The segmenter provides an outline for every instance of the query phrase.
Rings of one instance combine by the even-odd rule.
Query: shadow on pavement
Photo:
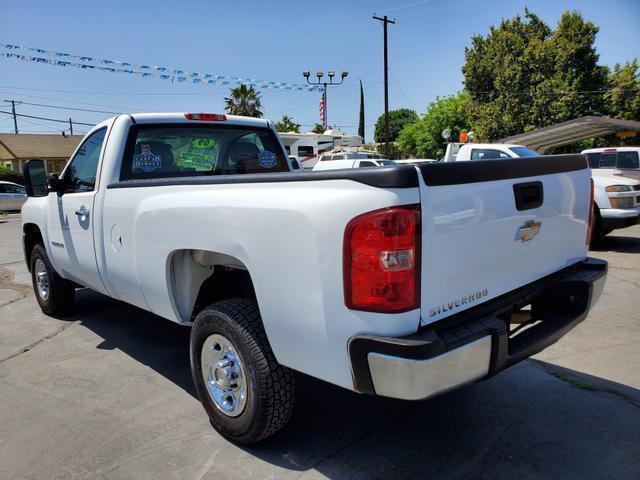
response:
[[[315,470],[328,478],[586,478],[640,478],[640,458],[637,454],[640,427],[640,390],[542,362],[529,360],[521,363],[493,378],[427,401],[409,402],[359,395],[301,374],[297,376],[297,405],[291,422],[281,433],[258,445],[237,447],[266,462],[293,471]],[[82,325],[105,339],[97,348],[118,349],[162,375],[194,396],[188,357],[189,330],[138,309],[89,291],[80,291],[78,295],[78,310]]]
[[[640,253],[640,239],[636,237],[616,236],[609,235],[604,237],[590,247],[590,251],[603,252],[612,251],[622,253]]]
[[[112,299],[88,289],[77,290],[76,305],[76,313],[80,318],[80,324],[103,338],[103,342],[97,347],[104,350],[118,349],[137,361],[147,366],[171,381],[196,398],[190,371],[189,354],[189,341],[190,329],[179,325],[136,307]]]
[[[570,370],[536,361],[527,361],[494,378],[426,401],[410,402],[361,396],[307,377],[300,378],[297,410],[290,425],[282,434],[263,444],[244,449],[264,460],[288,469],[305,470],[313,468],[330,478],[603,478],[610,475],[617,478],[638,478],[640,459],[635,455],[640,421],[640,391],[632,388]],[[316,455],[328,442],[337,448],[324,456]]]

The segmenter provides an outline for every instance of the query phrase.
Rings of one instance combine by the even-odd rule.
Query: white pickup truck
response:
[[[91,130],[71,158],[60,179],[46,178],[42,161],[30,161],[24,170],[29,198],[22,210],[25,255],[38,302],[45,313],[57,316],[72,309],[76,288],[86,287],[191,328],[191,369],[197,393],[215,428],[231,440],[254,443],[276,432],[288,422],[294,404],[294,369],[357,392],[411,400],[423,399],[490,376],[550,345],[583,320],[601,292],[606,276],[606,262],[585,257],[592,201],[590,174],[583,155],[502,161],[406,165],[296,174],[289,171],[284,147],[269,121],[215,114],[136,114],[113,117]]]
[[[600,167],[601,150],[606,152],[604,156],[612,154],[606,150],[613,150],[613,165],[616,160],[616,149],[595,149],[582,151],[586,156],[591,167],[594,186],[594,219],[590,244],[614,230],[631,226],[637,224],[640,220],[640,181],[618,175],[614,169],[604,168],[594,168],[596,164]],[[459,161],[520,158],[538,156],[536,152],[522,145],[502,144],[451,143],[447,147],[447,152],[443,161]],[[637,161],[637,154],[632,148],[627,148],[624,152],[623,166],[636,166],[633,163],[629,165],[629,159]],[[633,172],[631,168],[624,172]],[[636,156],[631,158],[632,153]]]

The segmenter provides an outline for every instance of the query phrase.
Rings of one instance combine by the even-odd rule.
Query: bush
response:
[[[391,160],[396,160],[406,158],[406,155],[403,154],[395,142],[389,142],[389,153],[386,157]],[[386,154],[384,142],[377,145],[377,152],[382,154]]]
[[[8,181],[24,185],[24,181],[23,176],[21,173],[14,171],[4,166],[0,166],[0,180],[4,181]]]

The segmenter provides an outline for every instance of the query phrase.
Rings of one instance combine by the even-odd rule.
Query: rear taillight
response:
[[[590,178],[590,187],[589,210],[587,229],[586,242],[587,246],[591,241],[592,231],[594,226],[593,223],[595,219],[594,212],[595,208],[594,197],[594,183],[593,178]]]
[[[378,210],[361,215],[350,221],[345,229],[343,266],[345,305],[351,309],[385,313],[398,313],[418,308],[420,304],[420,205],[409,205]]]
[[[222,114],[206,113],[185,113],[185,118],[190,120],[205,121],[226,121],[227,119],[226,115]]]

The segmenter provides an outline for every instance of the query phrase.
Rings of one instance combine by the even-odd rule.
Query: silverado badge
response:
[[[522,225],[517,228],[516,234],[514,240],[515,241],[521,240],[523,242],[529,241],[535,237],[539,233],[541,226],[541,221],[528,220]]]

